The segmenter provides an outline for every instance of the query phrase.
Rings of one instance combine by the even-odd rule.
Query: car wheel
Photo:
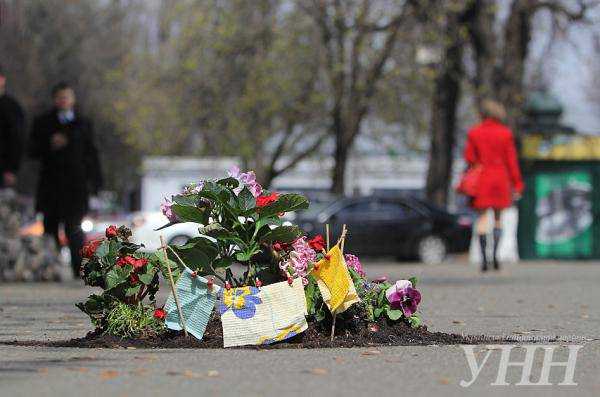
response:
[[[169,245],[180,246],[184,245],[185,244],[189,241],[190,237],[185,235],[177,235],[175,236],[169,240]]]
[[[428,235],[420,240],[417,247],[418,251],[418,256],[421,262],[425,264],[439,264],[443,262],[447,254],[447,245],[444,239],[438,236],[434,235]]]

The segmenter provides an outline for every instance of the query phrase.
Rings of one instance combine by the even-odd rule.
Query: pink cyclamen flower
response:
[[[412,283],[408,280],[398,280],[396,283],[386,290],[386,296],[390,304],[393,309],[400,309],[407,318],[413,315],[417,310],[417,308],[421,300],[421,294],[417,290],[413,288]]]
[[[363,269],[358,257],[354,255],[350,254],[345,254],[344,256],[346,264],[348,267],[354,269],[362,278],[366,275]]]
[[[161,212],[167,217],[170,222],[178,222],[178,218],[177,216],[172,209],[173,202],[170,200],[165,198],[165,200],[160,206]]]
[[[234,166],[229,170],[228,175],[236,179],[240,182],[240,186],[233,190],[236,195],[243,191],[244,186],[248,188],[255,198],[259,197],[262,193],[262,187],[256,180],[256,176],[253,171],[249,171],[244,173],[240,172],[239,167]]]
[[[306,237],[301,237],[292,243],[292,250],[289,255],[289,259],[287,261],[280,263],[280,269],[286,272],[292,270],[293,275],[296,277],[301,277],[304,285],[307,285],[308,281],[307,276],[309,265],[317,260],[317,254],[310,246],[307,241]]]

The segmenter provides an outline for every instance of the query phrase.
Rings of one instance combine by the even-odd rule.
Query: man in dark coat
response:
[[[17,173],[20,163],[22,150],[21,143],[23,139],[24,119],[24,115],[22,109],[16,100],[5,93],[6,78],[3,69],[0,65],[0,187],[11,187],[16,185],[17,179]]]
[[[36,200],[36,210],[44,214],[44,230],[58,241],[58,230],[60,223],[64,225],[65,233],[69,241],[74,276],[78,278],[81,261],[80,251],[83,245],[84,239],[81,222],[88,209],[89,194],[96,194],[102,183],[101,171],[91,123],[74,109],[75,97],[73,88],[65,83],[60,83],[52,89],[54,108],[36,118],[33,124],[30,146],[30,154],[41,161]]]

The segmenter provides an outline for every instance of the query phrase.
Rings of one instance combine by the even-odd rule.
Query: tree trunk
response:
[[[533,15],[531,4],[531,0],[516,0],[513,4],[504,31],[504,43],[502,59],[502,65],[497,74],[495,83],[497,88],[498,98],[504,105],[507,111],[507,123],[518,136],[518,123],[521,116],[522,107],[525,99],[523,88],[523,81],[525,70],[525,62],[528,54],[529,44],[531,40],[531,19]]]
[[[350,147],[345,138],[345,131],[341,125],[338,125],[334,127],[335,129],[335,136],[336,140],[334,156],[334,165],[332,171],[332,181],[331,192],[340,195],[344,195],[345,191],[345,173]]]
[[[463,43],[460,37],[459,14],[454,14],[448,19],[447,32],[448,43],[443,56],[440,73],[436,79],[432,105],[430,130],[431,138],[429,165],[426,184],[426,194],[428,199],[439,206],[446,206],[448,198],[448,190],[450,186],[452,174],[453,150],[455,144],[456,112],[460,95],[460,86],[463,75],[462,59],[463,53]]]
[[[494,98],[497,88],[495,87],[494,80],[496,69],[497,39],[494,30],[494,25],[496,17],[497,5],[494,0],[475,0],[465,12],[464,17],[469,34],[470,42],[472,46],[476,69],[473,83],[475,90],[475,99],[478,106],[481,106],[481,100],[485,98]]]

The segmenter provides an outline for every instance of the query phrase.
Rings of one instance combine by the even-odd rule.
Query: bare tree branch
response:
[[[547,0],[547,1],[541,0],[543,1],[537,1],[533,8],[534,12],[540,9],[547,9],[553,13],[562,15],[571,21],[582,21],[586,20],[587,14],[590,9],[597,6],[600,2],[598,1],[586,1],[580,0],[577,2],[578,6],[577,10],[570,9],[560,1],[556,0],[552,1]]]

